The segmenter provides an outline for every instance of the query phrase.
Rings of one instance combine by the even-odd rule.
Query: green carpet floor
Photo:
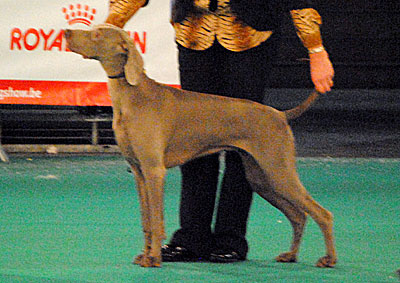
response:
[[[288,248],[291,237],[291,229],[287,220],[281,213],[257,196],[252,207],[249,224],[248,235],[250,250],[247,262],[233,264],[189,263],[164,263],[163,268],[147,269],[131,264],[132,258],[142,250],[142,238],[138,201],[132,176],[126,171],[126,164],[120,156],[43,157],[12,157],[9,164],[0,163],[0,282],[327,282],[400,282],[395,272],[400,266],[400,159],[319,159],[299,158],[298,171],[304,184],[317,201],[334,213],[336,242],[339,259],[337,267],[333,269],[320,269],[313,266],[316,260],[324,254],[323,238],[316,224],[309,219],[297,264],[274,263],[273,258]],[[179,169],[171,169],[168,174],[165,193],[165,207],[166,229],[169,237],[178,226],[179,185],[180,179]]]

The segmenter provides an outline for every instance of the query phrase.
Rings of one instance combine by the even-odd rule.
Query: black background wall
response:
[[[317,9],[322,16],[323,24],[321,28],[324,44],[330,55],[335,71],[335,86],[331,93],[322,96],[313,108],[300,118],[290,122],[297,142],[297,149],[300,156],[329,156],[368,157],[400,157],[400,0],[313,0]],[[281,109],[293,107],[306,97],[313,86],[309,73],[308,55],[297,36],[290,15],[287,15],[283,29],[283,35],[274,69],[269,83],[270,88],[266,90],[265,104]]]
[[[346,89],[359,88],[363,89],[380,88],[400,88],[400,0],[314,0],[315,6],[322,17],[323,23],[321,28],[324,44],[328,51],[335,68],[335,89]],[[308,57],[306,52],[296,34],[289,14],[285,21],[281,43],[274,73],[271,79],[271,87],[278,88],[297,88],[312,87],[309,75],[308,62],[301,60]]]

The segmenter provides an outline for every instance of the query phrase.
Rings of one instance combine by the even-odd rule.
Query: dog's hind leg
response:
[[[334,242],[333,229],[333,217],[332,213],[325,209],[312,198],[301,183],[296,170],[296,165],[294,145],[290,139],[282,139],[274,141],[275,146],[264,152],[255,150],[250,150],[254,162],[259,165],[264,174],[257,174],[265,177],[269,187],[265,185],[257,188],[263,190],[257,192],[267,198],[271,196],[267,193],[269,189],[273,190],[275,195],[279,196],[279,198],[275,197],[275,201],[280,199],[280,203],[276,203],[286,215],[290,215],[296,210],[300,211],[299,215],[304,212],[310,215],[313,220],[319,225],[324,237],[326,249],[326,256],[320,258],[316,265],[319,267],[333,267],[337,260]],[[299,230],[301,225],[296,224],[295,218],[293,214],[291,222],[295,223],[295,227],[299,226]],[[262,178],[255,183],[261,184]],[[295,209],[290,209],[290,203]],[[274,197],[270,199],[274,202]],[[283,135],[276,137],[284,137]],[[288,203],[284,203],[285,199]],[[282,209],[286,209],[285,213]]]
[[[289,251],[281,254],[274,259],[279,262],[297,262],[297,257],[299,250],[303,233],[307,218],[307,214],[303,211],[297,208],[285,199],[271,190],[270,189],[264,190],[257,189],[258,194],[268,201],[272,205],[278,209],[287,217],[291,224],[293,231],[293,236],[291,246]]]
[[[288,219],[292,225],[293,233],[293,237],[290,249],[290,251],[283,253],[276,257],[277,262],[297,262],[297,256],[307,217],[305,212],[297,208],[270,188],[266,177],[262,170],[254,159],[250,155],[241,154],[246,173],[247,179],[252,186],[255,192],[257,192],[260,196],[266,200],[272,205],[281,211]]]
[[[279,173],[273,172],[269,173],[268,179],[276,193],[300,210],[308,213],[319,226],[324,236],[326,249],[326,256],[320,258],[316,265],[319,267],[333,267],[336,263],[337,259],[334,245],[333,228],[333,214],[324,208],[311,197],[301,183],[295,171],[293,170],[285,170],[285,167],[279,167]]]

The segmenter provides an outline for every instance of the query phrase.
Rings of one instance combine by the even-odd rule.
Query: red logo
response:
[[[63,36],[64,31],[62,29],[46,28],[48,29],[32,27],[27,29],[23,29],[15,27],[10,30],[10,50],[22,50],[31,51],[38,50],[51,51],[55,50],[62,51],[69,51],[66,46],[65,40]],[[69,25],[73,25],[79,23],[89,26],[93,24],[97,10],[88,5],[76,4],[70,4],[70,5],[62,7],[61,10],[65,18]],[[134,41],[138,46],[140,50],[143,54],[146,53],[147,39],[147,32],[144,31],[139,34],[138,32],[128,31],[129,34]]]
[[[87,5],[77,4],[75,5],[71,4],[67,6],[69,7],[64,7],[63,6],[62,11],[69,25],[74,25],[72,24],[80,23],[84,24],[90,27],[95,17],[96,12],[97,12],[95,8],[92,8]]]

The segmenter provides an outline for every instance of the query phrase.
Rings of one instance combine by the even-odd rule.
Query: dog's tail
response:
[[[288,121],[289,120],[295,119],[299,117],[310,108],[319,97],[320,94],[315,90],[306,98],[308,99],[305,100],[299,105],[291,109],[287,110],[284,111],[284,112]]]

